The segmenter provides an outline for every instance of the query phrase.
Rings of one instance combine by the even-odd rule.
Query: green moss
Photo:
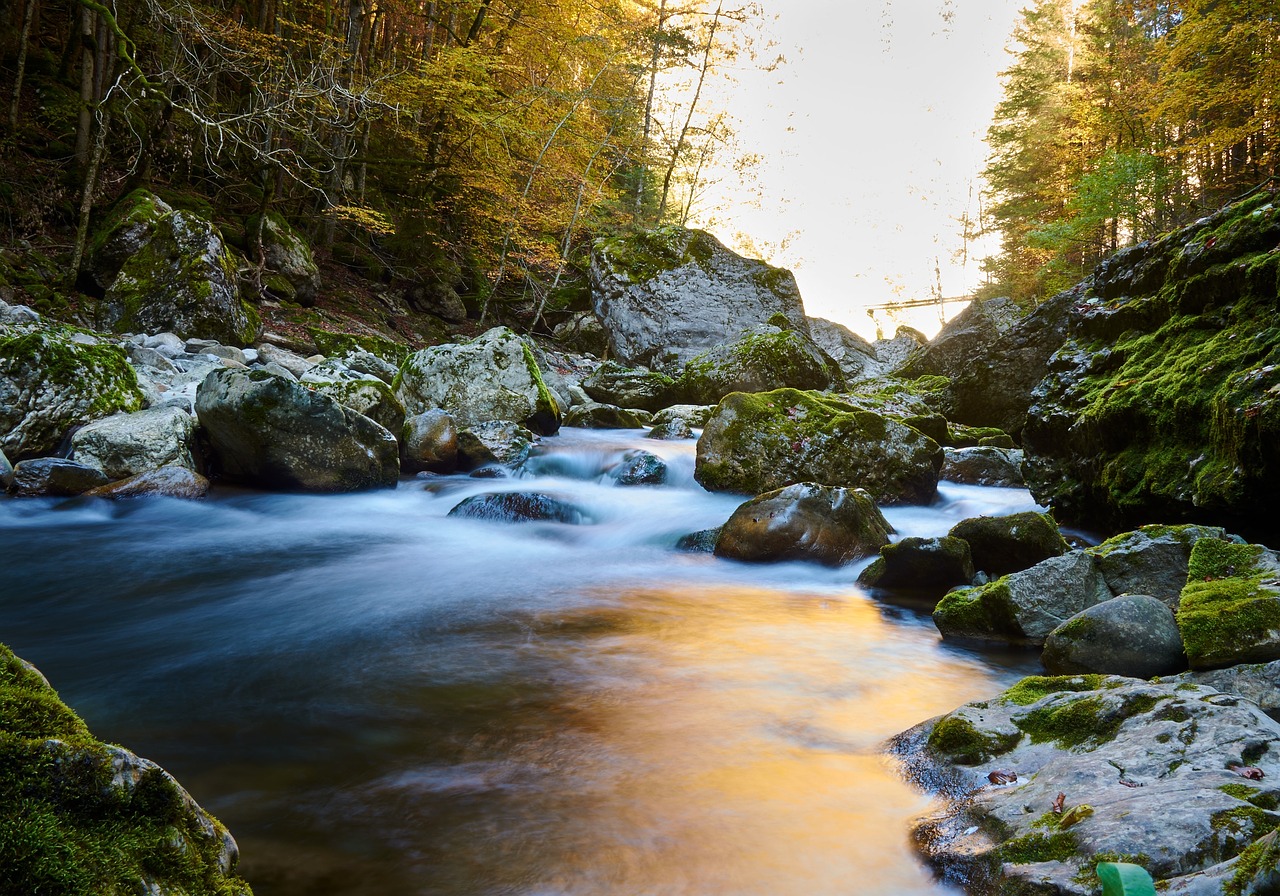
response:
[[[935,623],[944,636],[978,638],[998,636],[1004,639],[1018,639],[1024,635],[1015,615],[1007,578],[1003,578],[976,588],[962,588],[947,593],[936,606],[933,615]]]
[[[1280,631],[1280,590],[1265,584],[1260,564],[1264,549],[1256,545],[1242,545],[1214,539],[1200,539],[1193,548],[1189,564],[1188,584],[1183,590],[1176,617],[1189,661],[1194,668],[1205,668],[1232,663],[1263,661],[1276,658],[1277,652],[1275,632]]]
[[[1240,853],[1232,876],[1223,886],[1224,896],[1241,896],[1248,885],[1260,872],[1265,872],[1275,868],[1280,864],[1280,834],[1273,833],[1260,838]]]
[[[934,727],[928,739],[928,748],[945,755],[960,765],[976,765],[1008,752],[1016,747],[1021,738],[1019,733],[984,733],[963,717],[952,715],[939,721]]]
[[[1097,618],[1087,615],[1078,615],[1069,619],[1055,630],[1058,637],[1063,637],[1073,640],[1087,640],[1099,629]]]
[[[1028,676],[1007,690],[1000,698],[1005,702],[1020,706],[1027,706],[1037,702],[1052,694],[1067,692],[1081,692],[1102,690],[1107,684],[1106,676],[1095,674],[1072,676]]]
[[[709,235],[699,231],[693,231],[674,225],[664,225],[653,229],[596,241],[596,251],[607,259],[612,269],[634,283],[644,282],[666,271],[675,269],[691,262],[704,264],[710,259],[715,247]]]
[[[1280,808],[1280,795],[1273,792],[1265,792],[1257,787],[1241,783],[1233,783],[1220,786],[1220,790],[1230,796],[1248,803],[1260,809],[1267,811],[1274,811]]]
[[[1113,740],[1125,720],[1134,715],[1148,711],[1160,702],[1160,698],[1149,695],[1138,695],[1122,701],[1096,696],[1080,697],[1040,707],[1013,719],[1014,723],[1036,743],[1051,741],[1064,748],[1100,744]]]
[[[326,356],[337,356],[356,349],[366,351],[389,362],[394,366],[400,367],[412,353],[412,347],[378,335],[355,333],[338,333],[315,327],[308,327],[307,332],[319,351]]]
[[[1212,539],[1202,539],[1194,545],[1188,564],[1188,582],[1192,583],[1235,576],[1247,576],[1254,573],[1264,550],[1260,545],[1240,544]]]
[[[1067,830],[1047,835],[1034,833],[1007,841],[996,850],[997,860],[1002,863],[1025,864],[1054,861],[1066,862],[1074,858],[1079,854],[1079,844],[1074,835]]]

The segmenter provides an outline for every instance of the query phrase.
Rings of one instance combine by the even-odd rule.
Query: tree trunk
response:
[[[664,176],[663,187],[657,217],[658,222],[662,220],[668,200],[671,181],[691,128],[691,124],[710,65],[712,51],[714,47],[714,40],[722,10],[722,3],[719,3],[713,17],[704,51],[697,87],[690,103],[687,116],[670,159]]]
[[[665,24],[665,12],[667,0],[661,0],[659,8],[657,29],[654,37],[649,70],[649,82],[644,111],[640,162],[637,177],[634,215],[637,220],[642,216],[647,169],[646,158],[652,130],[652,115],[661,46],[661,32]]]
[[[36,9],[36,0],[26,0],[19,42],[18,59],[9,118],[10,132],[16,132],[18,124],[21,93],[24,78],[30,32]]]
[[[81,8],[79,36],[81,59],[80,102],[76,135],[75,154],[77,165],[82,175],[86,173],[89,166],[90,143],[93,118],[95,75],[95,37],[97,14],[86,8]]]

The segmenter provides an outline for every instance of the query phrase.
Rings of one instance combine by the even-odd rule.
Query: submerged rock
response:
[[[461,502],[448,512],[448,516],[509,522],[550,521],[571,524],[580,524],[588,521],[581,511],[566,502],[545,494],[509,492],[473,496]]]
[[[637,449],[627,452],[617,466],[610,470],[610,475],[618,485],[626,486],[639,485],[656,485],[664,483],[668,475],[668,467],[662,459],[649,452]]]
[[[1081,611],[1053,630],[1046,638],[1042,661],[1050,674],[1103,673],[1139,678],[1168,675],[1182,671],[1187,666],[1182,642],[1173,613],[1162,601],[1148,595],[1124,594]]]
[[[790,560],[806,560],[836,566],[873,554],[887,543],[892,529],[865,490],[833,487],[803,482],[765,493],[739,506],[722,528],[715,545],[715,555],[731,559],[768,562]]]
[[[926,503],[934,497],[943,453],[936,443],[909,426],[821,395],[788,389],[762,394],[735,393],[723,399],[698,440],[695,478],[708,490],[758,494],[801,481],[833,486],[865,488],[880,503]]]

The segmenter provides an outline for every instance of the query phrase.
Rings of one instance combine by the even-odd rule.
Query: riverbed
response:
[[[911,851],[908,822],[930,803],[901,780],[879,748],[887,736],[969,700],[989,696],[1040,666],[1034,654],[971,651],[941,642],[925,608],[872,599],[854,584],[861,564],[832,570],[812,564],[748,565],[675,550],[680,535],[723,523],[742,498],[707,493],[693,481],[694,441],[647,441],[641,431],[566,431],[548,439],[511,479],[479,479],[462,475],[404,479],[396,490],[334,496],[271,494],[220,488],[206,501],[0,499],[0,640],[39,667],[97,735],[161,763],[234,832],[241,849],[241,870],[259,896],[397,896],[650,894],[834,896],[947,893]],[[962,518],[1033,509],[1028,492],[943,483],[933,506],[885,510],[900,535],[941,535]],[[579,508],[583,524],[494,522],[445,516],[466,497],[509,489],[547,492]],[[671,468],[666,485],[620,487],[607,472],[635,447],[661,455]]]

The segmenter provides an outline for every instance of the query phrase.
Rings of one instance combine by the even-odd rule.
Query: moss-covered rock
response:
[[[1124,594],[1083,610],[1050,632],[1046,639],[1042,662],[1051,674],[1101,673],[1141,678],[1174,674],[1187,669],[1181,637],[1171,608],[1153,596],[1138,594]]]
[[[625,408],[636,408],[651,412],[656,412],[673,404],[677,398],[677,383],[672,377],[642,368],[632,368],[612,362],[605,362],[582,382],[582,388],[593,400],[602,404]]]
[[[0,871],[4,892],[64,895],[161,892],[205,896],[250,896],[249,886],[235,873],[239,851],[227,830],[198,805],[164,769],[123,749],[95,740],[81,719],[62,702],[40,673],[0,644],[0,804],[7,808],[0,816]]]
[[[765,562],[805,560],[836,566],[873,554],[887,543],[892,529],[866,491],[825,486],[803,482],[762,494],[739,506],[724,525],[716,541],[715,552],[717,556],[746,561]]]
[[[1177,610],[1182,590],[1187,583],[1189,559],[1194,545],[1202,539],[1230,540],[1223,529],[1190,524],[1173,526],[1153,524],[1116,535],[1087,550],[1096,560],[1111,590],[1116,594],[1129,593],[1149,594],[1163,601],[1172,609]]]
[[[1070,549],[1052,516],[1032,511],[1006,515],[1007,516],[969,518],[954,525],[947,535],[962,539],[969,543],[975,568],[995,577],[1027,569],[1046,559],[1064,554]]]
[[[695,479],[709,490],[757,494],[797,482],[807,481],[825,485],[864,488],[880,503],[926,503],[934,497],[943,454],[935,442],[904,424],[816,393],[786,389],[760,394],[733,393],[721,401],[698,440]]]
[[[597,402],[587,402],[573,407],[564,418],[564,425],[574,427],[604,429],[627,429],[642,428],[650,424],[650,414],[640,409],[624,408]]]
[[[296,302],[305,306],[314,305],[321,281],[320,272],[307,243],[281,215],[273,211],[263,216],[252,216],[246,223],[245,227],[251,252],[256,249],[255,238],[260,232],[262,248],[267,275],[264,280],[267,291],[277,298]]]
[[[975,571],[968,543],[961,539],[949,537],[934,538],[908,537],[880,548],[880,557],[860,574],[858,584],[866,588],[905,592],[931,596],[936,599],[950,588],[967,585],[974,579]]]
[[[701,353],[687,362],[679,379],[678,389],[684,400],[698,404],[714,404],[731,392],[764,392],[784,388],[819,391],[842,388],[844,383],[841,371],[806,335],[793,329],[781,330],[775,327],[763,327],[744,334],[736,339]]]
[[[381,380],[372,378],[335,380],[318,382],[310,382],[304,377],[303,384],[321,394],[329,396],[343,405],[369,418],[396,436],[401,435],[406,419],[405,408],[389,385]]]
[[[1208,669],[1244,663],[1256,663],[1280,659],[1280,558],[1260,545],[1239,544],[1213,539],[1203,539],[1196,542],[1190,554],[1187,583],[1182,592],[1177,619],[1192,669]]]
[[[0,330],[0,446],[13,462],[53,453],[70,428],[121,411],[138,411],[143,399],[136,376],[123,349],[113,345],[93,344],[77,341],[75,331],[57,328],[17,327]]]
[[[332,357],[342,356],[355,351],[365,351],[399,368],[413,351],[409,346],[384,337],[365,333],[335,332],[314,327],[307,327],[307,333],[321,354]]]

